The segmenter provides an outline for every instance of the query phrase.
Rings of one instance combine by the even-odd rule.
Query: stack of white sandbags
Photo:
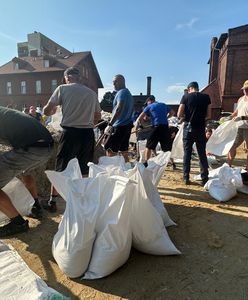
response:
[[[139,165],[132,169],[124,161],[122,157],[102,157],[98,165],[90,164],[90,178],[81,178],[77,159],[70,160],[67,168],[64,172],[46,171],[48,177],[51,182],[66,201],[66,209],[58,230],[54,238],[52,249],[54,257],[62,271],[68,276],[74,278],[83,275],[83,279],[94,279],[103,277],[110,274],[126,262],[129,256],[132,244],[140,251],[156,255],[175,255],[180,253],[170,239],[164,225],[168,226],[176,224],[169,217],[162,203],[156,188],[152,183],[150,171]]]
[[[237,189],[242,188],[243,184],[241,176],[241,172],[240,168],[232,168],[226,163],[225,162],[222,166],[209,172],[209,178],[210,178],[204,187],[215,200],[222,202],[227,201],[231,199],[236,196],[237,192]]]

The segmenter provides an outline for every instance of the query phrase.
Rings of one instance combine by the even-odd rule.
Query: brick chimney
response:
[[[211,47],[210,64],[209,81],[210,84],[214,79],[216,79],[218,75],[219,54],[219,50],[215,48],[218,41],[219,40],[215,37],[214,37],[211,42]]]
[[[151,94],[151,78],[152,80],[151,76],[148,76],[147,79],[147,96],[150,96]]]

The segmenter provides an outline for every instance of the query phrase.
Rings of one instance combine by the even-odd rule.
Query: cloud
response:
[[[175,85],[171,85],[166,88],[168,89],[166,89],[168,93],[183,93],[183,92],[186,87],[185,85],[180,83],[176,83]]]
[[[198,18],[193,18],[186,23],[180,23],[176,25],[176,29],[179,30],[186,28],[187,29],[192,29],[194,24],[200,19]]]
[[[16,43],[18,42],[16,38],[13,37],[2,32],[0,32],[0,37],[2,37],[6,39],[10,40]]]

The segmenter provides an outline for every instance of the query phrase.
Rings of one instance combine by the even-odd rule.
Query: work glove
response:
[[[113,133],[114,129],[112,125],[109,125],[105,128],[104,133],[106,135],[111,135]]]

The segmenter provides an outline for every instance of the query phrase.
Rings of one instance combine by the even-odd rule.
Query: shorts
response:
[[[30,147],[26,149],[13,149],[7,152],[3,153],[0,157],[0,188],[4,187],[7,183],[11,181],[15,176],[20,175],[29,175],[29,172],[41,165],[46,164],[52,152],[53,147]]]
[[[237,134],[234,142],[233,145],[236,149],[238,147],[245,141],[248,146],[248,128],[238,128]]]
[[[146,147],[147,148],[153,150],[155,150],[158,143],[159,141],[163,151],[165,152],[170,150],[170,135],[168,125],[159,125],[152,127],[152,128],[151,132],[147,140]]]
[[[105,150],[110,150],[114,152],[122,151],[123,152],[128,150],[129,145],[129,141],[131,133],[131,130],[133,126],[133,123],[130,123],[130,124],[122,126],[116,127],[114,131],[113,135],[108,136],[108,138],[107,138],[104,146]]]
[[[94,136],[94,132],[92,128],[80,128],[64,127],[62,134],[59,141],[56,159],[55,169],[60,172],[65,170],[70,160],[77,157],[79,163],[82,175],[88,175],[88,165],[87,167],[88,162],[93,161],[94,147],[95,141]]]

